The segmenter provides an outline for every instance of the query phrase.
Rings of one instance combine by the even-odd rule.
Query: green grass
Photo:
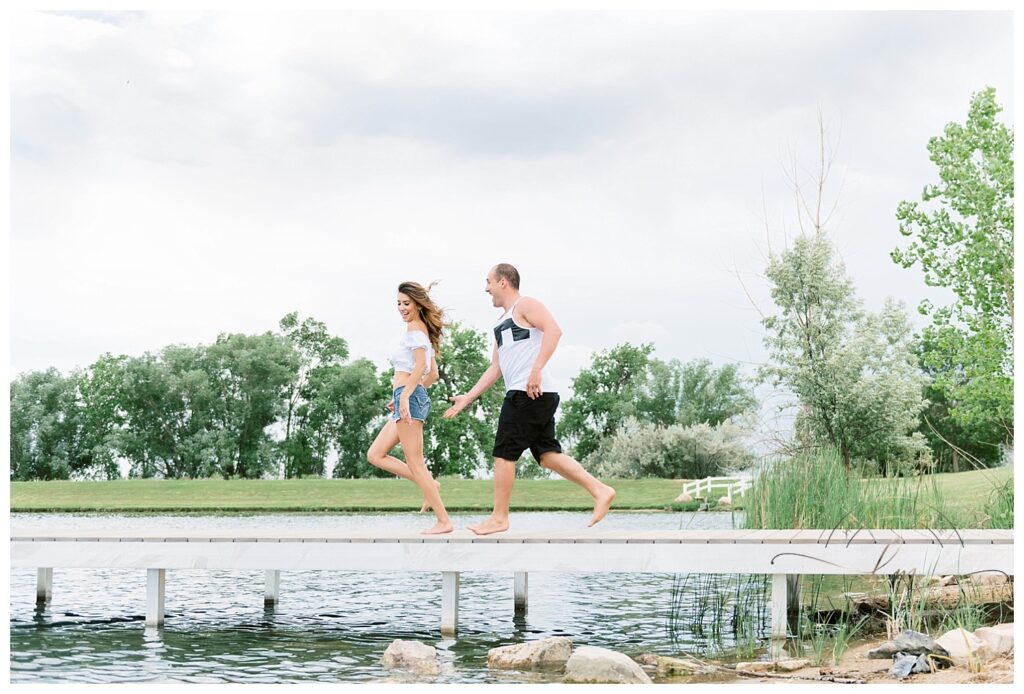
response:
[[[11,511],[16,512],[122,511],[139,512],[184,511],[191,512],[308,512],[313,511],[342,512],[418,510],[422,501],[419,490],[410,482],[398,479],[202,480],[133,480],[85,481],[11,482]],[[592,499],[584,490],[566,480],[516,480],[511,501],[512,511],[543,510],[590,511],[594,505]],[[666,510],[681,490],[682,480],[643,479],[639,480],[604,480],[618,490],[614,510]],[[489,511],[493,503],[493,485],[491,480],[442,479],[442,498],[448,511]]]
[[[997,522],[993,513],[995,507],[991,500],[994,491],[1005,486],[1012,477],[1012,469],[1006,468],[903,478],[847,478],[841,458],[835,450],[824,449],[813,453],[801,454],[779,462],[766,473],[759,475],[745,503],[747,528],[949,528],[990,527]]]
[[[11,482],[11,510],[15,512],[70,511],[130,512],[346,512],[418,510],[422,499],[417,488],[409,481],[394,479],[327,480],[323,479],[279,480],[131,480],[67,482]],[[582,489],[564,480],[516,480],[511,503],[513,511],[542,510],[588,511],[592,508],[592,500]],[[1012,478],[1010,468],[933,476],[947,500],[965,510],[980,513],[994,485]],[[680,493],[683,480],[652,479],[628,480],[604,480],[618,490],[614,510],[674,510],[673,499]],[[491,509],[493,490],[492,481],[443,478],[442,495],[447,508],[452,511],[485,511]]]

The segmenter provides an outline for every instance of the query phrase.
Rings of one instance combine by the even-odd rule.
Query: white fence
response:
[[[691,499],[706,498],[712,490],[724,490],[725,495],[731,499],[743,494],[751,488],[753,481],[749,478],[725,477],[709,477],[684,483],[682,494],[688,495]]]

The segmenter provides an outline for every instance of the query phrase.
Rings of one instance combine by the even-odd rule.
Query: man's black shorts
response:
[[[555,424],[554,415],[559,403],[559,394],[545,392],[535,399],[531,399],[524,390],[509,390],[506,395],[501,408],[493,453],[494,457],[514,461],[518,460],[525,449],[529,449],[536,460],[540,460],[542,454],[548,452],[561,452],[562,448],[555,436]]]

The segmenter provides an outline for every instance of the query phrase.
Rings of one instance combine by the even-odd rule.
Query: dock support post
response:
[[[37,604],[45,604],[50,602],[52,598],[53,568],[37,568],[37,575],[36,600]]]
[[[514,612],[525,612],[527,608],[528,582],[528,576],[527,572],[514,572]]]
[[[441,633],[445,635],[454,635],[457,630],[458,614],[459,584],[460,576],[458,572],[442,572],[442,600]]]
[[[800,574],[789,574],[787,577],[787,619],[790,632],[796,634],[799,630],[800,596]]]
[[[275,606],[279,599],[280,583],[280,570],[267,570],[265,573],[265,598],[264,602],[265,606]]]
[[[787,609],[788,605],[787,596],[787,585],[789,577],[785,574],[772,574],[771,626],[771,640],[784,640],[787,636]]]
[[[166,569],[147,569],[147,593],[146,626],[160,626],[164,624],[165,582]]]

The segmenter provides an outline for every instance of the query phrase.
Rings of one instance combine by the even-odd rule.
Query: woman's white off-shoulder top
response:
[[[430,373],[434,350],[426,333],[417,330],[406,332],[403,337],[397,350],[392,354],[391,362],[396,372],[399,371],[411,373],[415,367],[415,358],[413,354],[413,349],[426,349],[426,367],[423,375]]]

